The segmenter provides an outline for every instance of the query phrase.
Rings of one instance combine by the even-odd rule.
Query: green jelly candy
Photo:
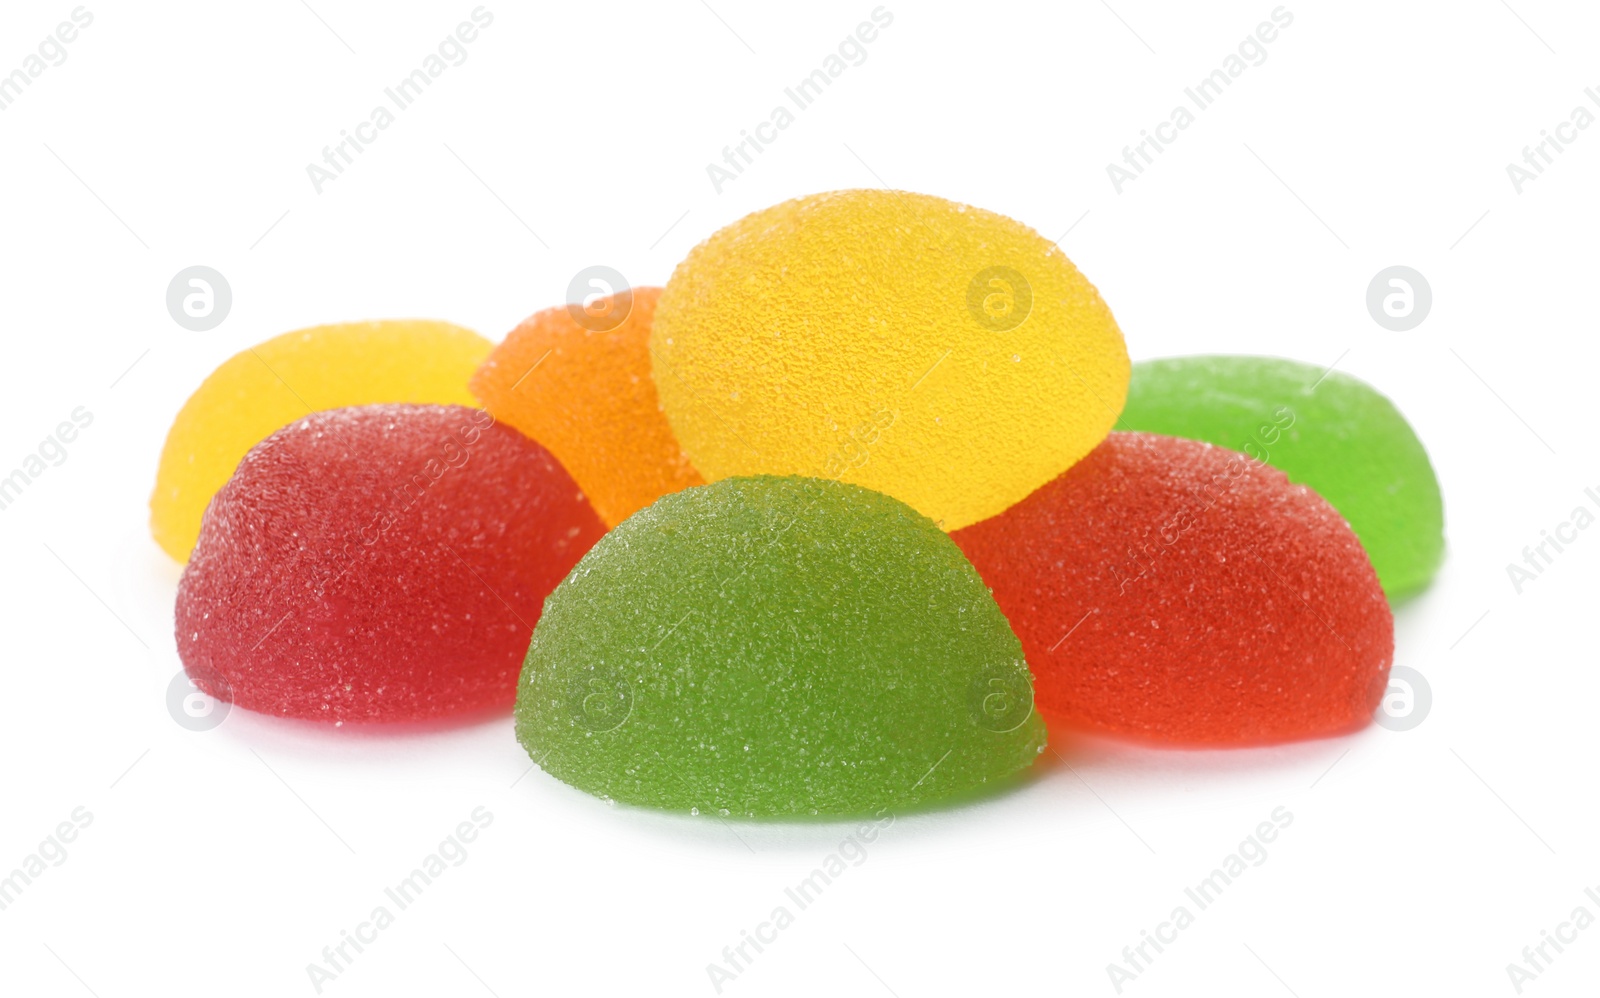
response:
[[[1019,643],[977,572],[938,526],[897,499],[852,485],[808,477],[738,477],[668,495],[620,524],[597,543],[547,600],[526,657],[515,710],[517,738],[547,773],[604,799],[663,808],[751,816],[870,813],[957,794],[1023,770],[1042,752],[1047,732],[1033,706],[1032,681]]]
[[[1387,397],[1359,379],[1295,361],[1252,356],[1194,356],[1136,363],[1119,428],[1201,440],[1240,452],[1284,471],[1290,480],[1311,487],[1343,515],[1361,541],[1391,602],[1419,591],[1432,579],[1444,555],[1443,512],[1438,483],[1426,452],[1409,424]]]

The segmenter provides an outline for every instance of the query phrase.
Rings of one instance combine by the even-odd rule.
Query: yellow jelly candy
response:
[[[471,330],[436,320],[384,320],[320,326],[287,333],[236,354],[209,375],[178,413],[165,441],[151,503],[151,532],[158,544],[178,561],[186,561],[198,537],[202,516],[213,494],[226,483],[245,454],[268,435],[312,411],[376,403],[430,403],[476,405],[467,387],[468,379],[493,346]]]
[[[660,298],[651,340],[654,376],[664,412],[689,458],[709,482],[736,475],[796,474],[840,480],[895,496],[951,531],[999,513],[1066,470],[1103,440],[1123,407],[1130,367],[1122,335],[1101,296],[1057,247],[1031,229],[1004,216],[930,196],[883,190],[849,190],[800,198],[757,212],[715,233],[680,263]]]

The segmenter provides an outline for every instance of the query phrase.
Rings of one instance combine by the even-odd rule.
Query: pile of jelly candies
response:
[[[664,287],[621,288],[536,313],[495,344],[445,321],[391,320],[305,328],[253,346],[217,368],[182,407],[165,442],[150,511],[155,541],[186,566],[178,589],[174,635],[189,679],[206,693],[263,713],[340,724],[475,718],[512,709],[517,737],[548,774],[607,800],[728,815],[856,814],[945,798],[1011,779],[1034,762],[1050,736],[1044,722],[1167,746],[1249,745],[1342,734],[1367,724],[1385,691],[1394,648],[1391,604],[1426,587],[1444,555],[1441,494],[1424,448],[1391,401],[1358,379],[1276,357],[1194,356],[1130,364],[1123,335],[1101,295],[1053,243],[1008,217],[926,195],[853,189],[800,198],[746,216],[695,246]]]

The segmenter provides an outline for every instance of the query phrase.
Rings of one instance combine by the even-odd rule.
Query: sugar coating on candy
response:
[[[704,482],[683,453],[662,413],[650,367],[649,336],[660,288],[631,288],[613,297],[625,318],[597,323],[575,317],[573,305],[542,310],[517,327],[497,346],[472,378],[471,390],[497,418],[516,427],[551,450],[579,483],[603,521],[611,527],[663,495]]]
[[[1308,487],[1290,483],[1282,472],[1210,443],[1119,431],[1061,477],[999,516],[955,533],[953,538],[988,582],[1027,651],[1040,709],[1078,725],[1146,740],[1185,744],[1261,743],[1341,733],[1369,722],[1385,688],[1394,647],[1392,615],[1366,554],[1340,514]]]
[[[202,515],[213,494],[226,482],[248,450],[269,434],[312,411],[373,403],[438,403],[475,404],[466,386],[470,375],[492,348],[488,341],[465,328],[434,320],[384,320],[319,326],[286,333],[234,355],[208,376],[180,410],[166,438],[150,503],[152,536],[165,551],[180,562],[187,559],[199,533]]]
[[[1291,481],[1311,486],[1347,519],[1366,549],[1384,589],[1393,600],[1421,589],[1432,579],[1444,555],[1443,510],[1439,486],[1427,454],[1411,426],[1388,398],[1360,379],[1287,359],[1244,356],[1195,356],[1156,360],[1135,364],[1121,428],[1196,439],[1243,452],[1284,471]]]
[[[666,496],[611,531],[552,594],[528,651],[516,706],[516,734],[533,759],[557,778],[602,798],[671,809],[754,816],[859,813],[948,796],[1015,773],[1035,760],[1045,740],[1021,649],[982,581],[937,525],[894,499],[853,486],[816,479],[765,476],[731,479]]]
[[[808,475],[859,484],[905,501],[949,531],[998,513],[1063,471],[1105,437],[1123,403],[1130,368],[1121,332],[1096,290],[1050,240],[1010,218],[936,197],[883,190],[847,190],[795,199],[747,216],[712,235],[679,264],[661,296],[651,340],[656,382],[666,416],[695,466],[710,480],[759,473]]]
[[[175,628],[178,650],[190,677],[207,693],[259,712],[329,721],[411,721],[507,706],[514,700],[519,667],[544,598],[604,530],[568,474],[544,448],[482,412],[459,406],[374,405],[317,412],[280,429],[251,450],[213,501],[179,586]]]

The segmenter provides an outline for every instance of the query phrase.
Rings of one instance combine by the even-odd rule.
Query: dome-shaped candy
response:
[[[1000,512],[1068,468],[1104,438],[1121,410],[1130,370],[1121,332],[1095,289],[1052,242],[1010,218],[936,197],[885,190],[848,190],[791,200],[748,216],[712,235],[679,264],[661,296],[652,333],[653,369],[664,412],[695,467],[709,480],[760,473],[809,475],[857,484],[897,497],[950,531]]]
[[[211,497],[230,477],[247,451],[271,433],[312,411],[375,403],[473,403],[466,381],[492,345],[472,331],[444,322],[428,320],[386,320],[319,326],[283,334],[234,355],[207,377],[180,410],[166,438],[150,503],[152,536],[166,552],[181,562],[187,559],[199,533],[202,516]]]
[[[1241,452],[1283,470],[1292,481],[1310,486],[1345,517],[1365,547],[1387,595],[1402,598],[1428,585],[1444,556],[1443,512],[1439,486],[1426,451],[1411,427],[1391,401],[1360,379],[1290,360],[1243,356],[1197,356],[1154,360],[1134,365],[1122,428],[1196,439]]]
[[[1079,725],[1157,742],[1230,744],[1277,741],[1343,733],[1368,723],[1384,691],[1394,648],[1391,612],[1362,546],[1338,512],[1308,487],[1291,484],[1280,471],[1210,444],[1143,433],[1114,433],[1083,461],[1009,511],[952,535],[986,581],[1020,637],[1033,673],[1040,708]]]
[[[179,585],[176,614],[177,649],[190,676],[203,691],[254,711],[335,722],[417,720],[511,705],[521,659],[545,597],[604,530],[572,479],[542,447],[480,412],[457,406],[378,405],[317,412],[278,431],[251,450],[206,511],[200,537]]]
[[[662,413],[650,367],[649,334],[660,288],[623,289],[592,308],[606,317],[603,322],[573,304],[539,311],[507,335],[471,379],[471,389],[497,419],[509,423],[551,450],[579,483],[606,525],[613,526],[663,495],[705,482],[682,452]]]
[[[897,500],[857,487],[812,478],[734,478],[666,496],[608,533],[551,595],[528,652],[516,708],[517,735],[534,760],[559,779],[604,798],[665,808],[765,816],[863,813],[947,796],[1014,774],[1034,761],[1046,738],[1017,640],[971,565],[935,524]]]

